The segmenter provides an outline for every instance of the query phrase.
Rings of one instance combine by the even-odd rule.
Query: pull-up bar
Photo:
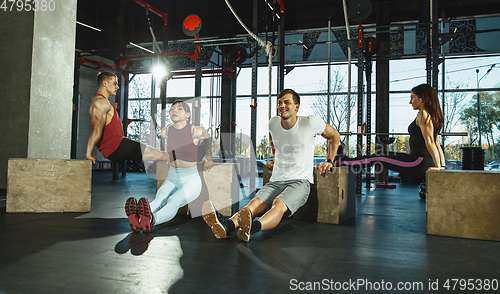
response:
[[[339,134],[344,136],[359,135],[409,135],[409,133],[383,133],[379,132],[371,133],[364,133],[346,132],[339,132]],[[469,134],[465,132],[447,132],[445,133],[439,133],[439,135],[444,136],[466,136]]]
[[[90,63],[98,66],[104,68],[111,70],[116,71],[116,66],[112,66],[107,64],[102,61],[97,61],[84,57],[77,57],[76,60],[79,64],[79,68],[80,67],[85,63]]]

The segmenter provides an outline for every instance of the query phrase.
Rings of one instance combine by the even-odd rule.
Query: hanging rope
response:
[[[347,115],[346,132],[349,133],[350,131],[351,107],[350,109],[351,99],[351,49],[348,45],[348,78],[347,101]],[[343,0],[343,7],[345,22],[346,29],[347,33],[347,38],[349,42],[350,39],[350,35],[349,24],[346,0]],[[347,136],[346,139],[345,149],[347,153],[346,155],[349,155],[349,136]]]
[[[217,128],[216,135],[216,139],[220,138],[221,118],[221,111],[222,113],[221,106],[222,102],[221,98],[217,98],[216,109],[217,113],[216,118],[217,118],[216,123]],[[218,76],[216,90],[216,95],[217,97],[221,97],[222,78],[222,74],[219,74]],[[222,64],[222,59],[221,61],[220,60],[218,64]],[[220,55],[219,58],[221,58]]]
[[[215,139],[219,141],[220,133],[220,123],[221,117],[220,119],[221,107],[221,100],[222,99],[218,98],[215,101],[215,119]],[[217,75],[215,90],[216,88],[216,92],[215,96],[220,98],[221,94],[222,75]],[[218,59],[218,63],[216,64],[222,64],[221,57],[219,54]]]
[[[269,103],[268,108],[268,120],[272,119],[271,118],[271,114],[272,100],[271,98],[272,90],[271,83],[272,85],[272,57],[273,59],[272,50],[272,43],[269,41],[265,42],[252,32],[242,21],[234,10],[230,4],[228,0],[224,0],[235,17],[241,25],[253,39],[257,41],[260,46],[265,48],[266,55],[268,56],[268,70],[269,74],[268,99]],[[271,147],[269,144],[269,148],[271,151]],[[273,153],[270,151],[270,155]],[[269,155],[267,161],[269,161]]]
[[[156,47],[157,51],[157,53],[162,53],[162,52],[161,48],[160,48],[156,38],[152,27],[151,20],[149,14],[149,10],[146,10],[146,14],[148,21],[149,29],[153,39],[153,47]]]
[[[211,69],[212,73],[210,80],[210,99],[209,106],[210,110],[209,123],[209,127],[211,139],[212,142],[214,138],[213,118],[214,116],[214,106],[213,102],[214,98],[214,78],[215,80],[214,73],[215,67],[212,63],[211,65]]]
[[[247,32],[250,36],[258,42],[260,46],[265,48],[266,55],[268,56],[269,79],[269,112],[268,110],[269,121],[271,118],[271,90],[272,90],[271,86],[272,82],[272,43],[269,41],[265,42],[262,40],[250,30],[249,29],[242,21],[233,8],[230,4],[228,0],[224,0],[229,8],[235,17],[242,26]]]

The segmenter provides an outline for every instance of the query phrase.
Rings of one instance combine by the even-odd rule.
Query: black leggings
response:
[[[127,138],[123,138],[118,147],[114,152],[106,158],[114,162],[121,162],[125,160],[142,161],[142,156],[143,156],[142,152],[141,143]]]
[[[408,176],[416,180],[425,180],[425,173],[428,168],[435,165],[431,156],[419,156],[412,154],[391,152],[386,154],[380,155],[375,154],[358,158],[342,159],[342,165],[353,166],[364,168],[377,164],[381,164],[386,168],[398,172],[402,175]]]

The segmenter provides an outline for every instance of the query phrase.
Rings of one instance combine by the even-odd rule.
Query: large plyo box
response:
[[[427,171],[426,176],[426,230],[427,234],[455,237],[500,241],[500,173],[488,171],[455,170],[445,171]]]
[[[294,219],[306,221],[335,224],[339,224],[350,219],[355,217],[356,203],[356,175],[346,167],[334,167],[332,171],[325,175],[319,175],[316,171],[314,174],[314,183],[310,187],[310,194],[306,204],[299,209],[292,217]],[[271,177],[272,171],[265,166],[263,184],[267,183]]]
[[[90,212],[91,206],[91,161],[87,160],[43,159],[9,159],[8,166],[7,193],[6,211],[9,213],[39,213],[62,212]]]
[[[198,198],[187,205],[179,209],[178,214],[188,214],[188,206],[192,216],[196,216],[201,215],[201,209],[204,202],[210,200],[222,215],[229,217],[238,211],[238,206],[240,186],[238,177],[239,163],[215,163],[210,170],[204,172],[204,167],[202,163],[198,165],[198,170],[202,183],[202,189]],[[157,162],[157,173],[156,190],[158,190],[168,175],[170,168],[166,162]]]

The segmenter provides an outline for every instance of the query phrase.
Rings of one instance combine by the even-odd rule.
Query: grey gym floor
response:
[[[286,293],[301,289],[327,290],[339,293],[367,293],[384,291],[367,291],[368,287],[384,289],[392,286],[392,293],[414,292],[423,293],[477,293],[478,283],[487,284],[486,279],[500,279],[500,242],[474,240],[425,235],[425,201],[420,200],[417,186],[399,186],[395,189],[364,189],[364,196],[357,196],[358,208],[355,218],[339,225],[312,223],[286,219],[275,229],[254,235],[249,243],[240,242],[235,234],[226,240],[217,240],[200,217],[194,218],[179,216],[170,223],[159,226],[151,234],[131,233],[122,205],[129,196],[154,198],[155,182],[142,173],[129,173],[118,182],[113,182],[111,172],[93,172],[92,208],[90,213],[28,214],[6,214],[4,206],[0,211],[0,293]],[[472,278],[476,291],[460,291],[460,284]],[[398,284],[408,289],[420,287],[420,291],[397,290]],[[444,287],[447,280],[451,290]],[[335,287],[345,289],[336,292]]]

